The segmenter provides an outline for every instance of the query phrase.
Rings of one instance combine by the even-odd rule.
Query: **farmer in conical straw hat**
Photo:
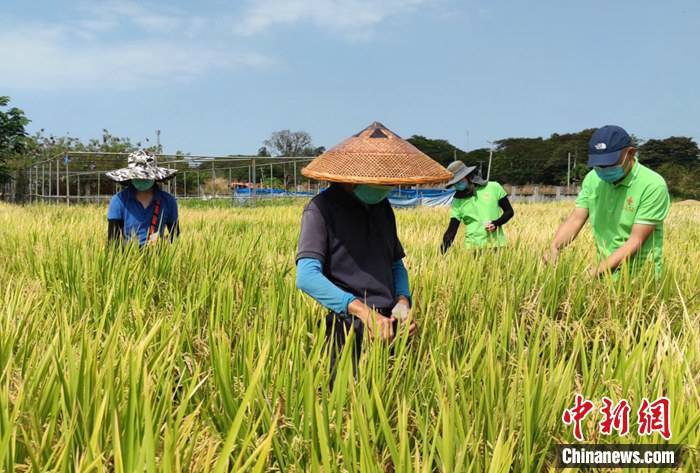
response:
[[[505,246],[506,240],[502,227],[513,217],[514,213],[506,192],[499,183],[483,179],[477,171],[476,166],[468,166],[460,161],[454,161],[446,168],[455,175],[447,184],[448,188],[454,187],[456,191],[452,203],[451,219],[444,235],[441,250],[443,254],[447,251],[453,242],[461,222],[465,223],[465,244],[467,248],[480,248]]]
[[[157,183],[162,182],[174,176],[178,170],[158,167],[154,157],[142,150],[129,154],[127,167],[107,172],[106,176],[126,187],[112,197],[107,213],[108,225],[108,240],[121,242],[137,238],[140,246],[157,241],[167,229],[171,240],[179,234],[178,215],[178,208],[176,200],[172,195],[160,189]]]
[[[407,271],[402,261],[405,255],[397,234],[395,216],[387,198],[394,186],[445,182],[453,176],[436,162],[378,122],[374,123],[318,157],[302,170],[302,174],[310,178],[330,182],[330,187],[312,199],[303,212],[297,257],[297,287],[331,311],[326,318],[326,336],[331,358],[331,371],[333,379],[336,359],[343,348],[350,329],[356,331],[352,365],[355,371],[365,328],[372,336],[387,340],[392,339],[398,327],[398,318],[412,336],[418,327],[410,314],[411,298]]]

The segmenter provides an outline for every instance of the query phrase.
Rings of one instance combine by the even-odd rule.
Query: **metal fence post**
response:
[[[33,188],[34,196],[34,200],[32,200],[36,203],[38,201],[39,187],[38,165],[34,165],[34,177],[33,182],[34,186]]]
[[[252,183],[251,192],[250,196],[251,196],[252,205],[255,205],[256,197],[256,160],[254,157],[251,164],[252,170]]]
[[[32,178],[32,167],[31,167],[27,169],[28,173],[27,182],[27,189],[29,201],[31,204],[33,198],[32,191],[32,185],[33,187]]]
[[[70,206],[70,194],[69,173],[69,166],[67,162],[66,161],[65,167],[66,165],[66,204]]]
[[[34,179],[34,183],[35,201],[38,201],[40,196],[41,185],[40,172],[39,174],[40,169],[38,164],[37,164],[33,167],[35,168],[34,175],[35,173]]]

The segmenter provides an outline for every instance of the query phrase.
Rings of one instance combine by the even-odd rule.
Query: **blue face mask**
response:
[[[154,185],[155,181],[152,179],[133,179],[132,178],[131,183],[137,191],[145,191],[150,189]]]
[[[619,181],[625,177],[626,173],[624,165],[627,161],[627,158],[625,158],[622,163],[614,166],[604,167],[594,167],[596,173],[601,180],[611,183],[614,183]]]
[[[389,186],[361,184],[356,186],[353,192],[358,199],[364,203],[370,205],[379,203],[389,195],[393,189],[393,187]]]
[[[454,185],[454,186],[457,191],[462,191],[466,190],[469,186],[467,181],[463,180],[462,180],[458,182]]]
[[[614,183],[624,178],[625,176],[625,171],[622,165],[615,165],[617,166],[605,167],[604,168],[598,167],[594,168],[596,173],[601,180],[611,183]]]

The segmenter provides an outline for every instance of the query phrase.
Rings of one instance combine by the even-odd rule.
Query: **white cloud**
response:
[[[88,40],[76,45],[70,33],[61,28],[34,27],[29,28],[0,31],[0,55],[3,59],[0,69],[0,86],[44,89],[97,87],[132,88],[174,81],[179,82],[188,80],[217,68],[232,68],[246,66],[265,66],[271,61],[263,56],[249,53],[237,54],[194,45],[179,44],[157,39],[149,39],[109,44],[92,44]]]
[[[206,33],[208,26],[206,19],[188,15],[184,12],[170,8],[155,10],[130,1],[112,1],[96,7],[88,6],[79,12],[75,20],[64,24],[41,23],[22,23],[18,21],[3,21],[4,26],[0,31],[0,86],[21,88],[54,89],[97,87],[122,88],[133,88],[177,81],[187,81],[216,69],[228,70],[246,67],[259,67],[271,64],[272,60],[264,55],[238,50],[227,41],[221,42]]]
[[[179,9],[165,5],[150,6],[146,3],[140,3],[129,0],[113,0],[109,1],[89,4],[83,7],[82,12],[85,16],[78,21],[79,25],[92,31],[106,31],[129,25],[153,32],[170,32],[176,30],[188,29],[202,23],[202,18],[194,17]]]
[[[241,34],[250,35],[262,32],[276,25],[290,24],[307,21],[319,27],[340,32],[354,37],[367,35],[373,28],[389,17],[415,10],[419,6],[428,3],[433,0],[249,0],[241,18],[236,24],[236,31]]]
[[[223,23],[230,21],[230,16],[212,14],[204,16],[174,6],[129,0],[109,0],[105,2],[89,2],[70,12],[70,20],[35,22],[24,21],[19,18],[0,18],[0,86],[7,87],[46,89],[82,88],[86,87],[133,88],[193,79],[215,70],[231,70],[272,65],[275,60],[265,55],[253,52],[239,43],[246,41],[241,36],[231,35],[230,24],[222,30]],[[390,17],[412,11],[425,4],[438,0],[247,0],[235,22],[237,33],[252,35],[279,25],[305,22],[354,38],[365,38],[382,22]]]

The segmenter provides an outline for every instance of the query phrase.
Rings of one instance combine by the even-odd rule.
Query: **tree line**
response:
[[[565,185],[569,179],[572,183],[579,183],[589,170],[586,165],[588,141],[595,129],[590,128],[575,133],[553,134],[546,138],[506,138],[496,141],[492,150],[485,148],[463,151],[446,140],[414,135],[407,140],[445,167],[455,158],[479,167],[486,176],[490,153],[492,153],[491,178],[504,184],[519,185],[533,184],[550,185]],[[75,151],[128,153],[142,148],[154,153],[162,153],[162,148],[149,142],[133,142],[128,138],[117,137],[104,130],[101,137],[84,142],[77,138],[67,136],[57,137],[45,133],[43,129],[31,136],[26,130],[30,121],[21,109],[9,106],[9,97],[0,96],[0,184],[14,179],[19,189],[26,185],[26,175],[22,170],[43,159]],[[642,141],[633,136],[634,145],[638,148],[640,161],[664,176],[674,197],[700,199],[700,149],[692,138],[680,136]],[[260,157],[280,156],[291,157],[319,155],[325,151],[324,147],[315,145],[310,135],[303,131],[280,130],[272,133],[257,152]],[[289,182],[287,168],[273,166],[271,180],[278,179],[283,186]],[[101,170],[106,166],[119,167],[124,165],[123,158],[103,158],[100,163]],[[243,170],[234,173],[237,180],[247,180],[247,171]],[[95,164],[83,163],[87,170]],[[178,151],[177,155],[187,157],[186,153]]]
[[[494,149],[482,148],[466,152],[442,139],[432,139],[416,134],[407,140],[445,166],[456,158],[470,165],[480,166],[485,177],[490,154],[492,150],[491,178],[505,184],[518,185],[534,184],[549,185],[567,185],[567,177],[572,183],[580,183],[590,169],[586,166],[588,143],[595,129],[590,128],[576,133],[554,134],[547,138],[505,138],[494,142]],[[640,162],[655,170],[665,177],[672,195],[677,198],[700,199],[700,151],[697,143],[690,137],[674,136],[663,139],[651,139],[644,142],[633,136],[633,143],[637,147]]]
[[[154,144],[147,138],[142,142],[135,142],[128,138],[113,135],[106,129],[102,130],[101,136],[84,141],[78,138],[69,136],[56,136],[46,133],[43,128],[30,136],[26,128],[30,121],[23,111],[16,107],[9,107],[9,97],[0,96],[0,186],[10,181],[14,183],[14,195],[4,197],[20,202],[25,200],[29,192],[29,170],[32,165],[50,160],[54,163],[54,174],[58,163],[62,172],[66,172],[69,165],[71,172],[98,172],[125,166],[124,154],[141,149],[154,154],[162,154],[162,146]],[[251,177],[246,167],[218,160],[204,162],[190,157],[188,153],[177,150],[175,156],[188,164],[177,164],[178,169],[193,172],[192,178],[178,181],[178,190],[197,196],[200,184],[206,194],[208,188],[217,188],[219,193],[228,191],[228,178],[236,182],[247,182]],[[280,130],[272,133],[255,155],[262,158],[283,157],[310,157],[319,155],[325,151],[324,147],[314,145],[309,133],[302,131]],[[267,160],[263,168],[258,161],[257,182],[268,186],[288,188],[295,182],[292,166]],[[89,183],[84,179],[81,187],[74,179],[70,184],[72,194],[81,193],[89,187],[92,192],[99,188],[97,180],[102,184],[101,188],[105,190],[115,188],[104,174],[93,175]],[[65,194],[68,183],[62,178],[55,181],[54,194]],[[76,156],[77,152],[92,153],[106,153],[98,157],[94,155]],[[298,166],[297,178],[302,167]],[[7,188],[0,187],[0,192]]]

